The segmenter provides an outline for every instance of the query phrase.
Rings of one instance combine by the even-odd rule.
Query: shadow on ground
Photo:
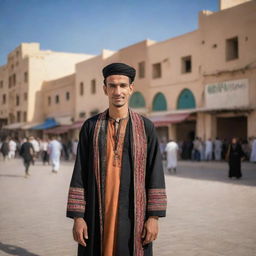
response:
[[[228,178],[228,167],[227,163],[223,162],[203,162],[183,161],[179,161],[178,164],[177,171],[176,173],[172,172],[168,172],[166,167],[166,163],[164,162],[165,175],[171,175],[177,177],[205,180],[222,182],[231,184],[251,186],[256,186],[256,164],[245,162],[242,163],[242,178],[238,180],[236,179],[232,179]]]
[[[4,177],[17,178],[24,178],[24,175],[19,175],[5,174],[0,174],[0,177]]]
[[[24,256],[40,256],[40,255],[29,252],[28,250],[14,245],[6,244],[0,242],[0,255],[2,250],[4,252],[11,255]]]

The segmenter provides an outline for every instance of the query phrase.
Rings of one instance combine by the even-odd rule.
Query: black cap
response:
[[[102,72],[105,79],[109,76],[114,75],[124,75],[130,78],[131,80],[131,82],[133,82],[136,74],[136,70],[132,67],[124,63],[112,63],[103,68]]]

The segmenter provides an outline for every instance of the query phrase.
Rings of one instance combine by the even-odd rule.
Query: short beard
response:
[[[119,108],[123,107],[125,104],[112,104],[114,107]]]

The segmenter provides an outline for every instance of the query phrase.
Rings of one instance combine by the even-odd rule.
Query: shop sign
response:
[[[212,84],[207,84],[205,87],[205,99],[206,107],[208,108],[212,108],[241,107],[248,106],[249,104],[249,94],[248,79],[240,79],[242,80],[237,80],[220,82]]]

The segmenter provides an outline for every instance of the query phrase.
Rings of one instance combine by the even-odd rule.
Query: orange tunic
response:
[[[116,240],[117,231],[118,213],[118,204],[120,184],[121,169],[121,165],[123,146],[126,128],[128,119],[124,119],[120,120],[119,125],[119,137],[117,141],[115,138],[116,132],[115,126],[115,122],[113,119],[109,119],[108,123],[107,142],[107,164],[106,173],[105,196],[105,208],[104,225],[103,248],[103,256],[115,256]],[[115,155],[115,145],[117,142],[116,153]]]

